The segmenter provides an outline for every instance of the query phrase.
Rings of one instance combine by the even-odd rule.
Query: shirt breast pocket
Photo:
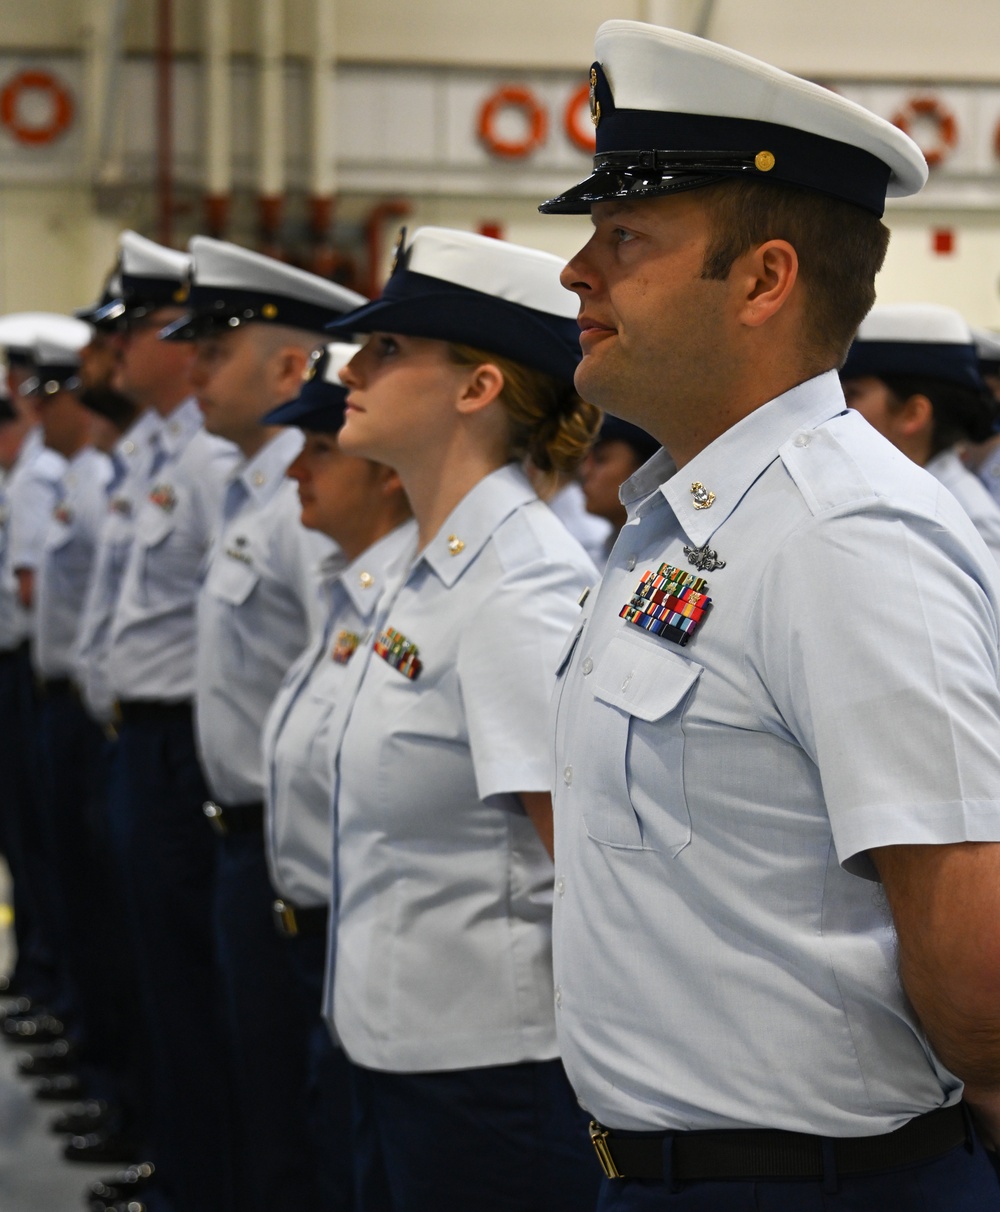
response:
[[[621,632],[615,636],[593,669],[594,728],[587,738],[589,752],[587,768],[595,772],[596,787],[583,789],[584,817],[588,833],[597,842],[628,849],[650,849],[677,855],[691,840],[691,823],[684,783],[684,717],[703,667],[645,637]]]
[[[253,565],[231,557],[223,556],[214,562],[208,577],[207,589],[217,599],[233,606],[240,606],[247,600],[260,579],[260,573]]]

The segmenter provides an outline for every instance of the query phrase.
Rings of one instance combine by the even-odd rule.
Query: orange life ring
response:
[[[9,80],[0,91],[0,121],[17,142],[31,146],[47,145],[64,133],[71,123],[74,115],[74,102],[67,88],[53,75],[46,71],[29,69],[22,71]],[[47,121],[41,125],[24,122],[20,112],[21,95],[27,91],[45,91],[51,99],[51,112]]]
[[[496,90],[483,104],[480,111],[478,125],[478,136],[490,152],[497,156],[508,159],[523,159],[538,148],[546,139],[548,122],[545,109],[530,90],[516,86],[505,86]],[[526,134],[519,140],[502,139],[493,131],[498,112],[508,108],[517,108],[524,114],[527,124]]]
[[[591,156],[594,152],[596,145],[593,122],[590,112],[591,85],[585,81],[570,97],[564,113],[564,126],[566,134],[575,147]],[[585,113],[585,120],[581,119]]]
[[[935,167],[941,164],[950,150],[956,146],[958,139],[958,129],[957,122],[953,114],[935,98],[928,96],[910,98],[892,120],[893,124],[909,136],[913,120],[919,118],[928,118],[932,120],[937,130],[937,144],[927,149],[922,149],[929,166]]]

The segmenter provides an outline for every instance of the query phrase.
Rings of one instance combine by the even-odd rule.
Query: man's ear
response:
[[[741,288],[742,293],[739,299],[739,320],[748,327],[758,327],[770,320],[787,304],[798,277],[799,264],[796,250],[787,240],[772,239],[750,250],[735,262],[731,271],[732,281]]]
[[[290,344],[280,347],[273,355],[273,380],[275,391],[282,393],[281,398],[287,400],[297,396],[302,387],[303,378],[309,357],[309,352],[298,346]]]
[[[505,381],[502,371],[494,363],[482,363],[470,370],[457,402],[458,411],[467,414],[478,412],[487,406],[501,394]]]

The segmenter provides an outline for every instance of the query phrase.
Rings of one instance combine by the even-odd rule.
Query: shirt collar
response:
[[[450,588],[472,562],[503,521],[522,505],[538,498],[523,470],[513,462],[491,473],[473,487],[452,511],[438,532],[418,557],[417,563],[423,560],[430,566],[445,586]]]
[[[161,419],[154,409],[147,409],[122,435],[115,444],[114,455],[129,463],[143,452],[150,444],[155,434],[161,426]]]
[[[269,440],[251,459],[242,461],[231,474],[231,481],[242,483],[248,497],[258,505],[263,505],[270,501],[285,481],[285,473],[301,449],[304,438],[301,430],[294,428],[286,428]]]
[[[747,491],[778,455],[779,448],[797,432],[811,430],[845,410],[846,406],[836,371],[826,372],[797,386],[751,412],[707,446],[678,472],[665,451],[660,451],[623,485],[621,499],[632,515],[654,507],[656,500],[649,500],[658,491],[673,510],[686,536],[697,547],[703,546],[731,514]]]
[[[349,599],[359,617],[367,622],[373,614],[399,557],[404,551],[412,550],[416,542],[416,523],[411,519],[397,527],[388,534],[383,536],[348,564],[343,564],[343,556],[333,578]]]
[[[169,456],[175,455],[184,449],[195,432],[202,427],[203,421],[202,414],[194,397],[189,397],[163,419],[159,432],[159,438],[163,451]]]

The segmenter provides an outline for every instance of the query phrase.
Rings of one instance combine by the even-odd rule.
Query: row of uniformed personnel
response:
[[[603,29],[591,89],[601,148],[592,178],[545,208],[596,211],[594,240],[561,274],[545,254],[437,228],[414,234],[377,303],[220,242],[195,237],[188,258],[125,233],[117,294],[89,320],[121,327],[114,385],[140,412],[108,463],[87,448],[73,406],[75,368],[32,341],[45,440],[70,463],[54,465],[52,522],[34,564],[18,507],[22,482],[46,483],[42,457],[26,445],[5,487],[13,512],[3,561],[14,617],[36,619],[29,657],[13,632],[2,662],[13,797],[3,836],[15,873],[23,978],[57,1013],[10,1013],[3,1030],[17,1039],[63,1036],[23,1068],[59,1070],[73,1042],[87,1092],[108,1095],[68,1114],[100,1129],[69,1148],[92,1157],[130,1131],[156,1161],[102,1185],[93,1205],[153,1207],[586,1208],[599,1196],[585,1129],[558,1057],[564,1058],[606,1175],[601,1208],[882,1207],[901,1167],[908,1176],[898,1207],[994,1207],[996,1186],[959,1104],[962,1076],[987,1141],[996,1135],[990,1069],[946,1029],[951,1006],[978,996],[964,967],[946,997],[884,962],[890,927],[858,877],[883,879],[906,957],[938,960],[939,943],[916,902],[947,903],[949,885],[914,853],[999,839],[988,743],[997,730],[995,563],[952,498],[844,411],[833,368],[872,297],[860,270],[853,303],[817,336],[811,236],[785,216],[795,241],[763,236],[722,268],[705,229],[725,203],[700,191],[742,175],[752,190],[785,192],[822,227],[818,195],[874,254],[886,182],[912,192],[926,168],[906,137],[846,102],[716,46],[628,22]],[[849,400],[907,455],[954,489],[985,534],[993,523],[952,448],[990,434],[994,417],[965,322],[942,309],[877,309],[862,327],[843,372]],[[601,585],[577,618],[575,600],[596,574],[522,469],[567,478],[594,436],[598,414],[572,387],[644,424],[667,447],[625,483],[626,518]],[[877,615],[857,626],[859,574],[873,558],[888,634]],[[373,335],[340,369],[332,351],[309,363],[324,333]],[[61,651],[47,642],[68,603],[84,602],[78,631]],[[549,953],[553,793],[557,801],[555,986]],[[557,675],[555,764],[544,724],[553,673]],[[779,102],[742,127],[761,82]],[[713,97],[741,112],[675,114]],[[283,894],[281,938],[268,919],[273,889]]]

